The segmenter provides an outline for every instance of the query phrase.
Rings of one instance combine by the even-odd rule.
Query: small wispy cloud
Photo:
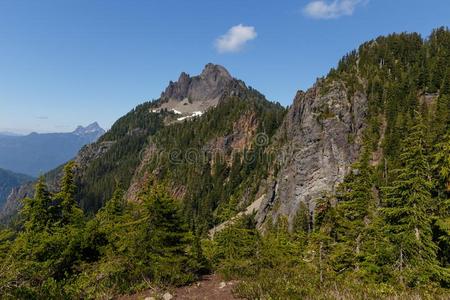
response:
[[[230,28],[226,33],[218,38],[215,42],[215,47],[219,53],[235,53],[240,51],[244,48],[245,44],[251,40],[255,39],[257,37],[257,33],[254,27],[250,26],[245,26],[240,24]]]
[[[335,0],[331,1],[320,0],[316,0],[309,3],[304,7],[303,12],[306,16],[317,19],[331,19],[338,18],[344,16],[349,16],[353,14],[357,6],[362,4],[367,3],[368,0]]]
[[[40,120],[47,120],[50,118],[47,116],[37,116],[36,118]]]

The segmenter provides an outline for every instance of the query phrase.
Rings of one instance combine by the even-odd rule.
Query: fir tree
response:
[[[50,224],[52,217],[50,208],[52,200],[50,194],[46,185],[44,177],[41,176],[38,181],[35,187],[35,193],[34,198],[28,198],[24,199],[24,206],[21,211],[21,213],[25,220],[25,228],[30,231],[41,231],[47,228]]]
[[[56,197],[60,203],[61,209],[61,220],[62,224],[67,224],[79,221],[83,214],[81,210],[78,206],[75,196],[77,188],[75,184],[75,177],[74,172],[75,164],[72,160],[64,166],[64,174],[61,180],[60,187],[60,192],[56,196]]]
[[[448,198],[450,195],[450,131],[441,138],[441,142],[437,144],[435,148],[435,152],[433,156],[433,171],[435,172],[435,176],[437,180],[437,188],[440,198]]]
[[[106,203],[104,209],[108,215],[117,216],[122,215],[125,209],[126,204],[125,199],[125,192],[120,184],[116,184],[116,188],[111,199]]]
[[[450,267],[450,132],[448,132],[436,146],[434,155],[433,156],[433,169],[436,180],[434,189],[437,206],[436,216],[434,224],[434,235],[439,247],[439,256],[442,267]]]
[[[338,242],[333,253],[335,266],[335,270],[359,270],[361,262],[364,256],[363,253],[366,247],[365,244],[370,237],[368,235],[368,227],[373,218],[373,212],[375,208],[375,201],[372,190],[373,183],[372,182],[368,151],[364,151],[361,161],[355,165],[352,172],[340,186],[337,195],[338,203],[336,209],[336,241]]]
[[[403,144],[400,160],[401,168],[397,170],[397,177],[390,185],[384,189],[385,195],[385,206],[382,211],[385,222],[386,233],[393,244],[395,251],[393,255],[397,258],[395,264],[401,284],[414,285],[427,282],[438,270],[437,266],[436,253],[437,248],[432,239],[430,210],[432,206],[431,188],[432,188],[430,168],[427,158],[426,149],[426,129],[419,114],[415,126],[412,127],[410,133]]]
[[[144,197],[145,215],[145,222],[141,228],[141,237],[139,247],[142,249],[141,256],[144,260],[151,268],[150,272],[155,280],[170,283],[177,280],[177,276],[180,276],[187,263],[186,250],[188,245],[186,225],[182,219],[179,206],[174,199],[170,197],[162,186],[156,186]]]

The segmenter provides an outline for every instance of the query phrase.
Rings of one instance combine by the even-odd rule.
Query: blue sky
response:
[[[434,27],[450,25],[450,0],[353,0],[295,1],[231,0],[223,1],[201,0],[141,0],[57,0],[0,0],[0,131],[31,132],[71,131],[77,126],[96,121],[108,129],[116,119],[143,101],[157,98],[170,80],[176,80],[182,70],[194,75],[199,73],[207,62],[222,64],[236,77],[262,92],[270,99],[289,106],[297,89],[306,89],[312,85],[317,77],[323,76],[346,53],[365,41],[390,32],[415,31],[427,36]]]

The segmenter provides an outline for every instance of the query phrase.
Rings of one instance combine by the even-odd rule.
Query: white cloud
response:
[[[310,17],[318,19],[329,19],[338,18],[342,16],[348,16],[352,15],[354,11],[359,4],[363,4],[367,0],[333,0],[332,2],[321,0],[316,0],[307,4],[303,10],[304,14]]]
[[[227,33],[219,37],[215,42],[215,47],[219,53],[237,52],[241,51],[247,42],[256,38],[257,34],[254,27],[250,26],[245,26],[240,24],[230,28]]]

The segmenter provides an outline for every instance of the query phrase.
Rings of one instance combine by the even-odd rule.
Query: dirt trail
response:
[[[193,285],[177,288],[168,292],[173,296],[172,300],[206,300],[204,299],[213,300],[233,300],[240,299],[233,296],[232,291],[237,282],[235,281],[225,281],[218,275],[215,274],[204,276],[201,281],[191,284]],[[153,291],[148,290],[137,294],[117,298],[120,300],[138,300],[151,299],[152,295],[156,299],[162,299],[162,295],[158,296],[161,298],[155,297]]]

